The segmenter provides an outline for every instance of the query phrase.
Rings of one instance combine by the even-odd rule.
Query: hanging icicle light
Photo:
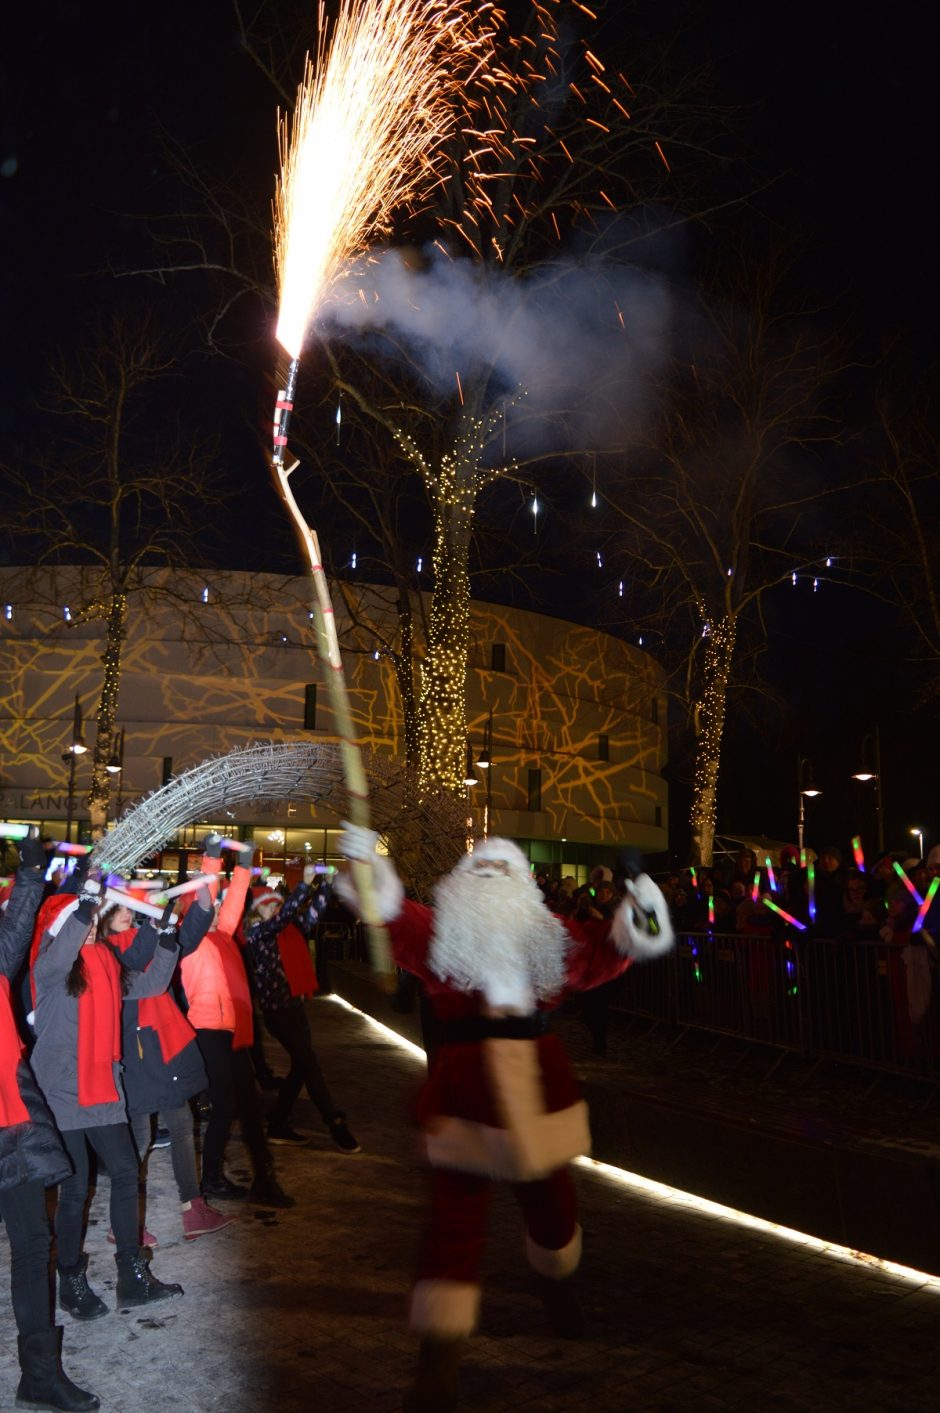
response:
[[[601,552],[597,550],[596,555],[597,567],[602,569],[603,565],[603,560]]]
[[[638,638],[638,644],[641,648],[642,647],[644,643],[644,639],[642,635],[641,634]]]
[[[819,583],[818,578],[813,578],[813,590],[814,592],[818,591]]]
[[[795,570],[791,575],[791,582],[793,586],[796,586],[798,581],[798,576]]]
[[[825,559],[825,564],[827,568],[831,568],[833,563],[833,559],[831,556],[827,556],[826,561]]]
[[[423,568],[423,557],[419,556],[416,563],[416,572],[420,574]]]
[[[597,508],[597,497],[596,490],[592,490],[591,500],[590,502],[591,508]]]
[[[336,444],[339,448],[341,441],[342,409],[342,400],[341,393],[339,393],[337,407],[335,416],[336,430]]]
[[[350,567],[353,569],[357,569],[357,552],[353,551],[351,555]]]
[[[620,580],[618,586],[618,596],[622,598],[624,595],[624,581]]]
[[[592,491],[590,503],[592,508],[596,508],[597,504],[596,479],[596,453],[592,453]]]
[[[7,620],[12,620],[13,616],[13,608],[12,604],[8,603],[4,607],[4,615]]]
[[[204,604],[207,604],[209,600],[209,590],[208,586],[204,586],[201,595],[201,599]]]
[[[65,622],[71,622],[72,620],[71,609],[67,606],[63,606],[63,614]]]
[[[537,496],[534,494],[531,505],[531,510],[533,517],[533,525],[534,531],[537,531],[537,520],[540,508]]]

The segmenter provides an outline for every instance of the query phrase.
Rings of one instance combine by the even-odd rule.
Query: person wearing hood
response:
[[[563,920],[548,910],[520,849],[508,839],[481,840],[436,886],[433,910],[407,899],[391,860],[376,853],[377,833],[344,823],[340,846],[347,859],[368,862],[373,870],[379,915],[388,926],[394,962],[420,979],[441,1028],[418,1110],[431,1177],[431,1216],[411,1303],[411,1326],[420,1339],[418,1374],[403,1403],[407,1413],[443,1413],[457,1406],[457,1374],[462,1345],[477,1323],[487,1207],[493,1179],[511,1182],[524,1215],[526,1252],[554,1334],[571,1338],[583,1333],[583,1319],[571,1284],[582,1254],[575,1194],[568,1163],[591,1148],[587,1110],[563,1046],[549,1029],[548,1015],[569,994],[612,981],[637,959],[662,955],[674,944],[668,909],[660,889],[644,873],[627,881],[625,898],[611,919]],[[335,886],[350,906],[361,906],[351,875],[341,874]]]
[[[76,1386],[62,1370],[60,1355],[62,1330],[53,1323],[49,1276],[50,1237],[44,1190],[71,1176],[72,1167],[25,1055],[11,1004],[11,985],[29,949],[35,915],[42,897],[47,856],[36,829],[20,844],[20,865],[0,923],[0,1214],[11,1245],[11,1294],[22,1375],[16,1393],[16,1405],[81,1413],[99,1408],[98,1397]]]
[[[38,942],[32,974],[36,1039],[31,1058],[34,1072],[55,1120],[74,1170],[60,1185],[55,1223],[60,1307],[80,1321],[105,1316],[108,1307],[87,1283],[87,1256],[82,1252],[85,1208],[89,1185],[89,1147],[95,1151],[110,1177],[110,1218],[116,1244],[117,1307],[142,1305],[183,1294],[181,1285],[165,1285],[152,1275],[138,1242],[138,1160],[128,1123],[122,1073],[121,1012],[123,996],[135,1000],[161,995],[170,983],[178,956],[178,943],[169,908],[158,925],[145,919],[140,928],[152,941],[153,960],[147,971],[124,971],[110,947],[98,940],[99,907],[104,898],[98,881],[86,878],[77,897],[57,893],[41,906],[35,930]]]

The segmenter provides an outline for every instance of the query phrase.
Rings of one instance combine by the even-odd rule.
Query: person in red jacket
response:
[[[235,935],[241,922],[251,876],[253,845],[247,844],[241,848],[229,887],[217,902],[214,922],[196,950],[182,958],[180,969],[189,1022],[193,1026],[208,1078],[211,1111],[202,1142],[202,1191],[204,1198],[235,1200],[247,1198],[277,1208],[292,1208],[294,1201],[279,1184],[265,1137],[262,1107],[252,1063],[253,1011],[244,959]],[[225,1148],[236,1113],[252,1166],[253,1181],[250,1189],[231,1181],[224,1172]],[[221,873],[221,836],[208,835],[201,870],[205,874]]]
[[[346,1115],[335,1107],[314,1051],[304,1001],[316,993],[318,986],[307,940],[296,921],[310,903],[314,866],[306,865],[302,881],[284,901],[275,891],[265,890],[255,897],[246,924],[248,950],[265,1026],[284,1047],[290,1059],[290,1070],[281,1084],[268,1127],[268,1139],[273,1143],[303,1143],[305,1139],[290,1127],[291,1110],[304,1085],[327,1126],[336,1148],[347,1154],[360,1152],[360,1146],[345,1123]]]
[[[36,828],[20,845],[20,866],[0,923],[0,1216],[9,1239],[11,1251],[11,1290],[21,1374],[15,1401],[21,1406],[80,1412],[100,1408],[98,1397],[77,1387],[63,1372],[60,1360],[62,1330],[53,1324],[50,1295],[49,1270],[50,1237],[44,1190],[71,1175],[72,1167],[27,1061],[11,1003],[10,982],[16,976],[29,948],[34,918],[42,898],[47,857]]]
[[[408,900],[390,860],[376,853],[377,834],[346,823],[340,844],[345,857],[372,863],[380,917],[388,924],[394,961],[419,979],[439,1023],[438,1039],[418,1110],[431,1171],[431,1216],[411,1305],[411,1325],[421,1338],[418,1375],[403,1404],[408,1413],[443,1413],[457,1406],[457,1372],[462,1343],[475,1327],[480,1299],[480,1272],[491,1183],[495,1178],[511,1182],[524,1215],[527,1253],[554,1333],[571,1338],[583,1332],[583,1320],[570,1282],[580,1262],[581,1236],[568,1161],[590,1149],[587,1109],[561,1042],[548,1028],[548,1014],[569,992],[589,990],[622,974],[634,959],[661,955],[674,942],[667,906],[659,888],[642,873],[627,884],[627,895],[612,919],[563,920],[549,911],[519,847],[504,838],[483,839],[436,887],[434,910]],[[352,907],[360,903],[350,875],[338,879],[337,890]]]

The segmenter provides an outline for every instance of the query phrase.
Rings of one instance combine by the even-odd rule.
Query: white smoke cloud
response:
[[[361,346],[363,340],[375,341],[382,356],[394,358],[393,343],[404,347],[431,389],[442,396],[455,392],[457,373],[465,387],[482,376],[494,403],[525,389],[525,402],[511,415],[510,432],[513,453],[560,450],[567,446],[603,447],[622,444],[642,418],[651,376],[658,372],[668,351],[674,300],[663,276],[609,261],[564,259],[520,277],[500,267],[450,257],[435,245],[420,252],[385,249],[351,271],[322,312],[322,321],[336,334]]]

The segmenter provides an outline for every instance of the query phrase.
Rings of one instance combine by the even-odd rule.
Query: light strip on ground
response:
[[[680,1208],[765,1234],[843,1262],[852,1263],[911,1284],[940,1291],[940,1277],[913,1268],[804,1233],[593,1158],[581,1157],[574,1160],[577,1166],[618,1183],[665,1205]],[[426,1058],[424,1050],[334,992],[326,998],[358,1015],[384,1036],[424,1062]]]

